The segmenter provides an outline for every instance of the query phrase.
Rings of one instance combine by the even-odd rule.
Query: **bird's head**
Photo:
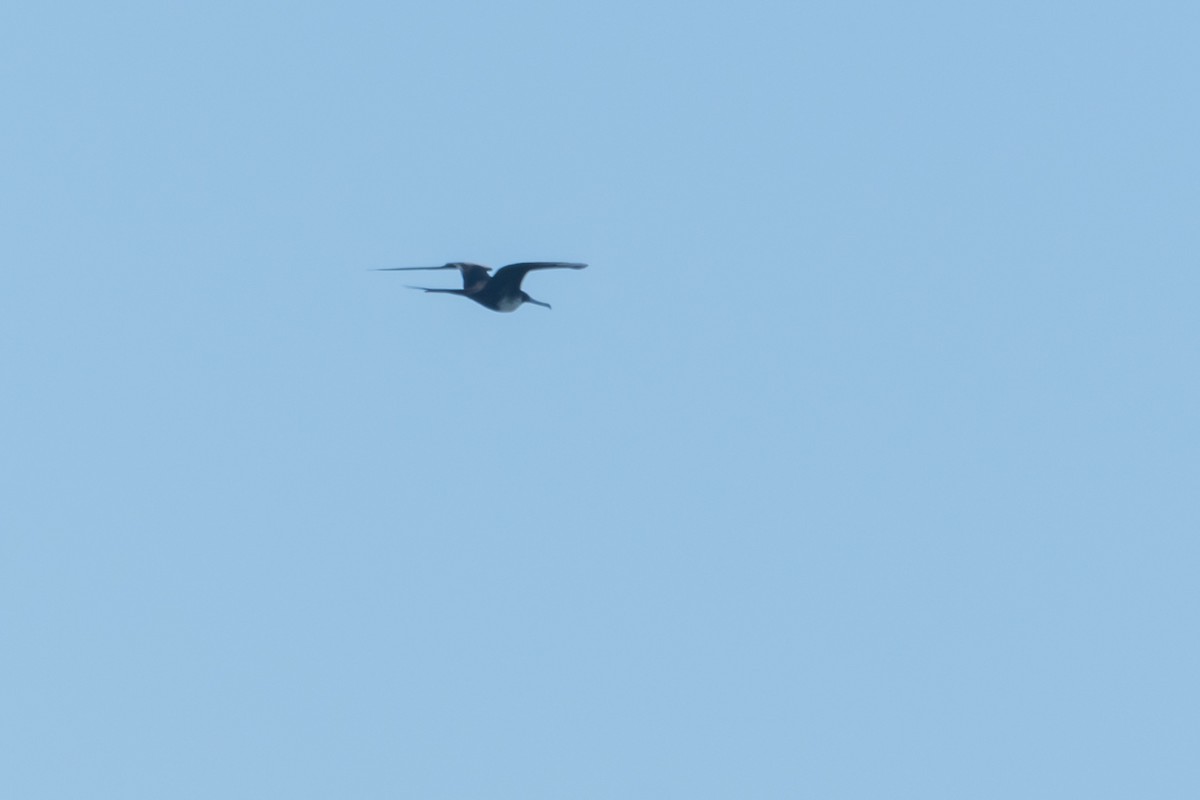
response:
[[[552,308],[550,304],[535,300],[522,290],[521,294],[522,302],[545,307],[549,309]]]

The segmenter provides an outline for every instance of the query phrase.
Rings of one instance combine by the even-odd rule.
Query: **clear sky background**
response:
[[[0,796],[15,798],[1192,798],[1200,796],[1200,492],[1200,275],[1200,11],[1186,2],[471,3],[5,3],[0,18]],[[454,261],[580,260],[588,270],[534,273],[524,288],[555,307],[498,315],[463,299],[410,292],[404,285],[457,286],[453,273],[379,273],[370,268]]]

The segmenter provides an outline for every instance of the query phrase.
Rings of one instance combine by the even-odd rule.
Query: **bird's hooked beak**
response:
[[[550,304],[535,300],[533,298],[526,296],[525,302],[533,304],[551,309],[552,308]]]

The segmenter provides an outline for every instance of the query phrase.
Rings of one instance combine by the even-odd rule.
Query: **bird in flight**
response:
[[[441,266],[384,268],[376,271],[394,271],[456,269],[462,273],[463,289],[441,289],[421,287],[409,287],[431,293],[444,293],[464,296],[494,311],[503,312],[515,311],[523,302],[551,308],[549,304],[535,300],[521,289],[521,283],[527,273],[533,270],[558,268],[583,269],[587,264],[570,262],[524,262],[507,265],[497,270],[494,275],[489,276],[490,268],[477,264],[465,262],[451,262]]]

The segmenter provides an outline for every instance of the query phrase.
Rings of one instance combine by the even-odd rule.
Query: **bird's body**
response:
[[[526,302],[550,308],[549,304],[535,300],[521,290],[522,280],[529,271],[541,269],[556,268],[583,269],[587,264],[571,262],[523,262],[508,265],[497,270],[494,275],[489,276],[490,268],[467,262],[451,262],[441,266],[387,268],[380,271],[398,271],[444,269],[458,269],[463,277],[463,289],[440,289],[421,287],[410,287],[430,293],[456,294],[467,297],[488,308],[500,312],[512,312]]]

